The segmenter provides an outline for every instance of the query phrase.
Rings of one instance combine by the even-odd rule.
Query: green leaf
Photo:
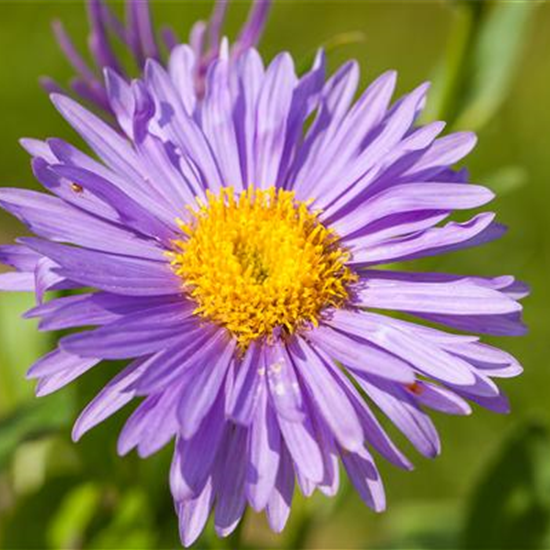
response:
[[[47,538],[48,526],[65,496],[79,481],[75,476],[54,477],[46,481],[39,491],[25,497],[18,498],[13,509],[3,513],[0,517],[0,548],[21,549],[42,549],[49,548]]]
[[[463,538],[465,548],[504,549],[510,548],[535,549],[546,547],[550,530],[550,437],[547,429],[537,424],[531,424],[522,427],[504,444],[500,452],[479,483],[470,501]]]
[[[496,171],[482,178],[483,183],[496,193],[499,196],[501,196],[515,192],[524,187],[528,181],[528,173],[526,169],[520,166],[514,165],[503,167]]]
[[[101,548],[106,549],[111,548],[115,549],[122,548],[139,548],[143,550],[157,547],[156,542],[157,537],[154,526],[151,507],[144,489],[138,488],[133,488],[124,493],[116,504],[116,508],[112,509],[112,520],[98,531],[95,535],[85,546],[91,549]]]
[[[48,530],[48,539],[51,547],[56,548],[80,548],[85,539],[85,532],[97,511],[101,497],[101,491],[99,487],[92,483],[85,483],[74,488],[65,496],[60,505],[55,516],[51,520]]]
[[[460,116],[457,121],[457,126],[475,129],[483,125],[493,116],[507,96],[512,83],[523,46],[528,35],[530,16],[540,2],[530,0],[521,2],[496,2],[486,17],[474,51],[469,75],[470,81],[468,92],[463,102]]]
[[[436,118],[445,120],[453,126],[473,130],[479,130],[494,116],[509,93],[524,44],[528,36],[530,19],[534,10],[540,3],[536,0],[502,2],[485,0],[453,2],[455,15],[445,56],[436,71],[430,100],[424,116],[429,119]]]
[[[21,314],[35,305],[34,295],[21,293],[5,293],[0,300],[0,325],[2,329],[0,333],[0,415],[5,414],[18,404],[32,396],[32,384],[25,379],[25,372],[34,361],[47,351],[49,344],[49,336],[38,331],[36,322],[21,319]]]
[[[413,500],[402,504],[397,504],[390,510],[391,516],[391,537],[384,546],[390,548],[400,549],[445,548],[456,548],[458,536],[460,531],[458,502],[453,500],[445,501],[439,500],[433,501]]]
[[[46,436],[70,425],[74,416],[74,404],[72,391],[66,390],[43,399],[36,399],[20,407],[8,416],[0,420],[0,470],[4,467],[20,444],[25,441]]]

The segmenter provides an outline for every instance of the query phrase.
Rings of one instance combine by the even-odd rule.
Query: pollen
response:
[[[205,201],[199,203],[199,208],[190,210],[189,222],[178,221],[183,237],[174,241],[172,251],[168,252],[172,268],[182,280],[183,290],[198,304],[194,313],[230,330],[243,350],[253,341],[260,338],[272,338],[274,334],[288,335],[317,325],[325,309],[332,307],[342,307],[348,302],[350,285],[358,278],[346,265],[350,253],[340,246],[338,236],[320,222],[317,213],[310,210],[308,203],[296,200],[294,192],[272,188],[262,190],[250,188],[238,194],[232,187],[224,187],[219,194],[208,193]]]

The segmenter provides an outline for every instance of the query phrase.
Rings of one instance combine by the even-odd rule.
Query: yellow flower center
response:
[[[169,253],[173,270],[182,278],[184,289],[197,304],[195,313],[229,329],[244,350],[254,339],[271,336],[277,328],[289,334],[317,323],[324,308],[343,306],[347,300],[349,284],[356,280],[356,276],[345,264],[350,254],[339,245],[337,236],[321,224],[316,213],[310,211],[307,204],[296,200],[293,192],[272,188],[265,190],[250,188],[239,195],[229,186],[216,195],[208,193],[206,203],[200,203],[198,211],[191,210],[191,222],[178,222],[186,237],[174,242],[174,250]]]

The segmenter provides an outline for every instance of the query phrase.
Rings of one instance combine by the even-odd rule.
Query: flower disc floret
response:
[[[182,278],[185,290],[197,303],[197,313],[227,328],[245,349],[252,340],[271,336],[278,328],[291,334],[310,325],[316,326],[324,309],[333,306],[341,307],[348,299],[350,285],[356,278],[352,271],[345,266],[350,254],[339,245],[338,237],[320,222],[317,213],[310,211],[307,203],[296,200],[293,192],[272,187],[266,190],[249,188],[238,195],[232,187],[226,187],[217,195],[210,193],[197,211],[192,211],[191,221],[179,224],[186,237],[176,241],[171,256],[171,264],[175,272]]]

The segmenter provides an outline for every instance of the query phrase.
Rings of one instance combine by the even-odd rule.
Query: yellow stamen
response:
[[[174,241],[174,250],[169,254],[174,272],[182,278],[184,290],[198,303],[195,313],[229,329],[244,350],[256,338],[269,337],[278,327],[288,334],[318,323],[322,310],[330,306],[340,307],[348,300],[349,284],[356,280],[355,274],[345,265],[350,254],[339,245],[337,236],[321,224],[317,214],[310,211],[307,204],[296,200],[293,192],[272,188],[265,190],[250,188],[237,195],[231,187],[225,187],[218,196],[208,192],[206,203],[201,203],[197,211],[191,211],[191,222],[178,222],[186,238]]]

